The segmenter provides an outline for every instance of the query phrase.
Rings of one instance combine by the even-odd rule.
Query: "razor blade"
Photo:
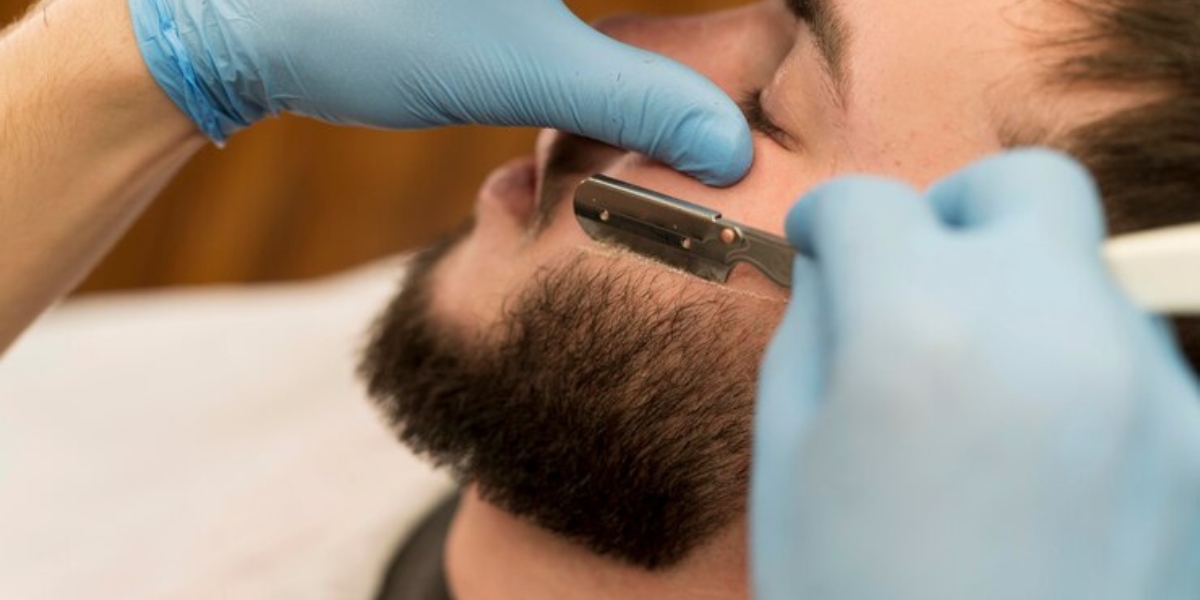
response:
[[[582,227],[593,239],[618,245],[711,281],[726,282],[736,263],[749,263],[780,286],[790,287],[796,251],[783,238],[725,219],[717,211],[604,176],[593,176],[580,185],[575,195],[575,212]],[[1145,310],[1174,316],[1200,316],[1200,278],[1194,275],[1200,267],[1200,224],[1188,224],[1111,238],[1099,250],[1113,277],[1130,298]]]
[[[790,288],[796,252],[784,238],[723,218],[717,211],[598,174],[587,179],[576,190],[574,206],[578,221],[589,236],[598,241],[611,243],[714,282],[726,282],[734,267],[740,263],[751,265],[781,287]]]

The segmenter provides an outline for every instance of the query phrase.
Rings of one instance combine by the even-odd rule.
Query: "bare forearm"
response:
[[[39,313],[79,282],[177,170],[204,142],[192,124],[157,87],[143,63],[134,40],[125,0],[57,0],[42,4],[0,38],[0,354]]]

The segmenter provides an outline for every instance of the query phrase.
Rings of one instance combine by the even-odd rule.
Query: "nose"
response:
[[[671,58],[686,65],[707,77],[736,99],[747,92],[766,85],[777,67],[790,48],[790,29],[785,28],[790,18],[775,7],[778,2],[767,1],[739,8],[692,15],[668,17],[627,14],[605,18],[594,24],[598,30],[615,39]]]

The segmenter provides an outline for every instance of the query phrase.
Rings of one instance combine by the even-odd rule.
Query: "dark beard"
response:
[[[430,314],[430,271],[451,245],[446,244],[419,257],[403,290],[377,322],[361,368],[372,396],[404,443],[476,486],[484,500],[599,554],[652,570],[672,566],[722,528],[744,514],[748,484],[756,371],[765,345],[782,309],[763,316],[762,306],[697,286],[686,286],[689,296],[670,297],[657,292],[661,278],[676,277],[656,270],[631,267],[628,260],[582,256],[541,272],[505,313],[503,334],[490,343],[464,336]]]

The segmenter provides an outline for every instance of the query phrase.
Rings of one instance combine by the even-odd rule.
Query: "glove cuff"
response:
[[[249,125],[250,121],[222,109],[205,87],[179,30],[172,7],[164,0],[129,0],[135,36],[141,53],[154,79],[180,109],[192,119],[203,133],[220,147],[236,131]]]

